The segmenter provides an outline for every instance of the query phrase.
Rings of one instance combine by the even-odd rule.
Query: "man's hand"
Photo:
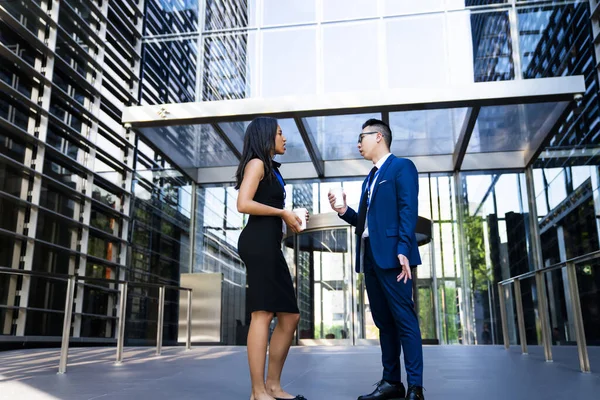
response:
[[[343,198],[344,206],[340,207],[335,207],[335,203],[336,199],[335,195],[330,191],[328,194],[328,199],[330,203],[332,209],[341,215],[344,215],[347,210],[346,195],[344,191],[343,195]]]
[[[403,278],[405,284],[407,281],[412,279],[412,276],[410,267],[408,259],[403,255],[399,253],[398,257],[401,267],[402,271],[397,277],[397,281],[400,282]]]

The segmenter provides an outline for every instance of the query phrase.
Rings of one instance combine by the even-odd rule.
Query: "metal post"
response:
[[[125,324],[128,285],[127,282],[122,282],[120,290],[119,318],[118,322],[117,343],[116,364],[119,365],[122,363],[123,347],[124,342]]]
[[[156,355],[161,355],[163,334],[164,314],[165,292],[165,287],[161,286],[159,289],[158,317],[157,326],[157,338],[156,351]]]
[[[500,306],[501,320],[504,345],[504,346],[507,351],[510,347],[510,341],[508,331],[508,326],[506,310],[505,292],[505,288],[503,284],[498,284],[498,289]]]
[[[545,355],[545,360],[548,362],[553,362],[551,337],[550,328],[547,297],[544,272],[537,271],[535,276],[536,282],[536,289],[541,329],[543,346]]]
[[[529,226],[531,242],[531,251],[534,269],[538,270],[543,268],[543,259],[541,241],[537,211],[537,207],[534,184],[533,170],[530,165],[525,171],[526,186],[529,212]],[[542,338],[546,362],[550,362],[553,360],[551,342],[550,322],[549,309],[547,297],[545,277],[542,272],[537,272],[535,277],[536,281],[536,291],[538,302],[538,312],[540,319]]]
[[[60,358],[58,374],[62,374],[66,373],[68,358],[69,343],[71,327],[72,312],[74,300],[75,284],[75,277],[69,277],[67,285],[67,291],[65,303],[64,318],[63,323],[62,340]]]
[[[568,283],[572,299],[571,299],[573,319],[574,319],[573,324],[574,325],[581,371],[587,373],[591,372],[587,349],[585,333],[583,322],[577,279],[576,271],[574,263],[567,263],[567,267]]]
[[[191,350],[191,334],[192,312],[192,292],[191,288],[188,292],[187,316],[187,322],[186,343],[186,350]]]
[[[528,354],[527,347],[525,325],[524,318],[524,314],[522,300],[521,288],[519,279],[515,279],[514,284],[515,303],[517,309],[518,327],[520,342],[521,342],[522,354]]]

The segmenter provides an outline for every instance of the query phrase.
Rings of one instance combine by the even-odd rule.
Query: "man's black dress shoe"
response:
[[[422,387],[418,386],[409,386],[408,392],[406,396],[405,400],[424,400],[423,389]]]
[[[376,384],[376,388],[372,393],[358,397],[358,400],[400,400],[404,399],[405,395],[405,386],[401,383],[398,385],[391,384],[384,380],[382,380]]]

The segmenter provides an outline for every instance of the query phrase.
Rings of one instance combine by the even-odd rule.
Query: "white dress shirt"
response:
[[[379,175],[381,168],[385,162],[391,154],[392,153],[387,153],[374,165],[378,168],[371,183],[370,184],[370,189],[368,193],[369,194],[368,203],[370,205],[371,198],[370,198],[374,190],[376,182],[378,181]],[[367,215],[365,222],[365,228],[363,233],[362,236],[363,239],[367,237],[369,237],[368,226],[368,212]]]

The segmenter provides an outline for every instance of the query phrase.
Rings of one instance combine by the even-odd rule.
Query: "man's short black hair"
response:
[[[392,137],[392,133],[390,128],[388,124],[381,120],[372,118],[368,120],[363,124],[362,129],[369,127],[379,132],[383,135],[385,141],[389,149],[391,149]]]

